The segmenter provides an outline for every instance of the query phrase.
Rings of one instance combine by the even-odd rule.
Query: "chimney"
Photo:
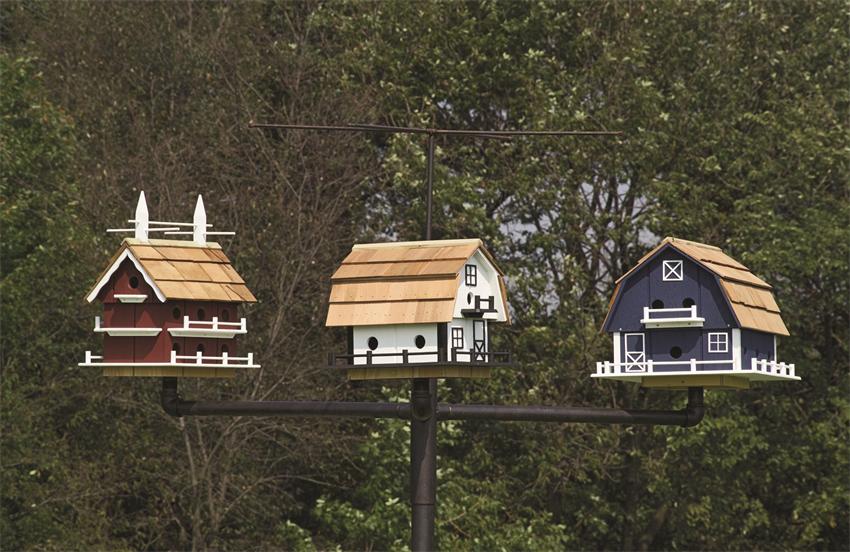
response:
[[[137,205],[134,218],[135,232],[134,237],[139,240],[148,241],[149,223],[149,215],[146,203],[144,191],[141,190]]]
[[[193,242],[199,245],[206,245],[207,221],[203,200],[201,195],[199,193],[194,213],[193,222]]]

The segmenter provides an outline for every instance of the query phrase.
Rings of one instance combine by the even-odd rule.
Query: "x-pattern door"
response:
[[[644,333],[632,333],[630,334],[625,334],[625,356],[626,372],[644,372],[646,363],[645,344]]]

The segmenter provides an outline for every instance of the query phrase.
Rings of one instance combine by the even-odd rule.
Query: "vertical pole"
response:
[[[432,215],[433,193],[433,172],[434,158],[435,138],[435,134],[428,134],[427,151],[427,163],[426,186],[427,191],[426,204],[426,218],[425,233],[424,240],[431,240]]]
[[[417,378],[413,380],[411,396],[412,411],[411,426],[411,499],[412,515],[411,548],[412,552],[431,551],[435,549],[436,467],[436,406],[437,402],[436,379]]]
[[[412,380],[411,403],[412,407],[411,428],[411,472],[410,476],[411,494],[411,551],[416,552],[435,550],[436,481],[436,434],[437,380],[433,378],[416,378]],[[432,238],[433,175],[435,135],[429,132],[427,147],[426,202],[426,220],[423,234],[426,241]]]

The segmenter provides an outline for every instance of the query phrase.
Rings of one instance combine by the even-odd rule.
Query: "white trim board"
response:
[[[162,302],[166,302],[166,297],[156,285],[152,277],[146,271],[141,264],[132,254],[128,248],[123,252],[110,267],[104,275],[98,282],[86,298],[87,302],[92,303],[105,285],[115,273],[120,265],[128,257],[139,271],[146,282],[150,285],[158,299]]]

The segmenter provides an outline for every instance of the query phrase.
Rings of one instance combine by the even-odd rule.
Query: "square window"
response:
[[[683,281],[683,263],[680,259],[676,261],[663,261],[663,266],[662,277],[663,281]]]
[[[708,333],[708,353],[728,353],[728,334],[723,332],[717,333]]]
[[[477,265],[466,264],[465,267],[465,284],[468,286],[477,286]]]
[[[462,327],[452,327],[452,348],[458,349],[462,349],[464,344],[464,335]]]

